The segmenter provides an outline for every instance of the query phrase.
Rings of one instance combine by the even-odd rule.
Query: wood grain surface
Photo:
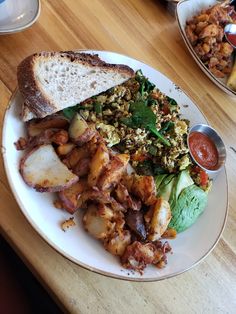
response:
[[[0,36],[0,122],[2,126],[4,113],[11,95],[16,87],[16,66],[23,58],[36,51],[49,50],[98,49],[119,52],[141,60],[162,72],[183,89],[201,109],[213,127],[217,129],[222,136],[227,148],[227,169],[229,188],[229,213],[224,233],[215,249],[205,260],[193,269],[174,278],[159,282],[149,283],[126,282],[104,277],[85,270],[67,260],[55,251],[34,231],[21,212],[11,193],[4,171],[2,159],[0,161],[0,221],[1,231],[4,236],[65,312],[72,313],[236,313],[236,100],[227,95],[211,82],[195,63],[184,45],[179,33],[175,20],[160,0],[43,0],[41,14],[38,20],[30,29],[11,35]]]

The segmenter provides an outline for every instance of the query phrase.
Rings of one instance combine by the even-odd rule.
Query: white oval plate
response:
[[[229,88],[226,84],[228,78],[220,79],[213,75],[203,63],[197,55],[187,37],[185,31],[186,21],[195,15],[199,14],[202,9],[205,9],[211,7],[219,1],[213,0],[182,0],[177,4],[176,15],[177,20],[180,32],[185,43],[190,53],[196,62],[205,74],[220,88],[225,92],[231,96],[236,96],[236,92]]]
[[[41,5],[40,4],[40,0],[22,0],[18,1],[14,0],[0,0],[0,35],[10,34],[22,31],[31,26],[35,23],[38,18],[40,14]]]
[[[28,220],[38,233],[54,248],[63,255],[74,262],[88,269],[102,274],[121,279],[143,281],[151,281],[163,279],[179,274],[191,268],[204,258],[215,246],[223,230],[227,213],[227,180],[225,170],[222,171],[214,182],[212,191],[209,195],[208,205],[204,212],[194,225],[186,231],[178,235],[176,239],[169,241],[173,249],[173,254],[168,254],[168,264],[165,269],[159,270],[153,266],[147,267],[143,275],[138,274],[122,268],[117,258],[108,253],[98,241],[85,232],[81,223],[81,213],[79,212],[75,215],[76,227],[72,228],[66,232],[63,232],[60,227],[60,223],[71,216],[71,215],[54,207],[53,204],[54,195],[49,193],[38,193],[26,185],[19,173],[19,162],[23,153],[16,150],[14,144],[20,136],[24,136],[24,124],[20,121],[19,116],[20,109],[22,102],[19,92],[15,92],[11,100],[5,116],[3,128],[3,153],[5,168],[10,185],[14,195],[22,211]],[[176,100],[180,106],[184,117],[188,118],[191,122],[191,125],[199,123],[208,123],[197,107],[178,87],[162,74],[149,66],[132,58],[112,52],[98,51],[88,51],[91,53],[98,53],[101,58],[110,63],[116,63],[127,64],[135,70],[141,69],[146,76],[163,92]]]

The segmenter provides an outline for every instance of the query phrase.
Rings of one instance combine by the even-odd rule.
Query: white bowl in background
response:
[[[32,25],[38,18],[40,14],[41,5],[39,0],[0,0],[0,35],[9,34],[19,32],[24,30]]]

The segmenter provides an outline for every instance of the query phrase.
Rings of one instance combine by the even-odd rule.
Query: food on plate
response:
[[[83,212],[82,222],[85,230],[92,236],[100,241],[106,250],[119,258],[123,266],[142,273],[147,265],[151,264],[162,269],[167,263],[167,255],[171,250],[170,244],[162,239],[172,238],[192,225],[203,211],[207,202],[207,196],[210,186],[210,181],[206,173],[194,164],[189,155],[187,140],[189,121],[180,117],[180,108],[175,100],[165,95],[139,71],[122,83],[104,91],[68,108],[62,108],[58,113],[26,122],[27,138],[20,138],[16,145],[18,150],[27,150],[20,164],[21,174],[26,183],[40,192],[57,192],[57,199],[54,204],[57,208],[66,210],[70,215],[79,210]],[[74,223],[66,220],[62,225],[63,230]]]
[[[185,29],[186,35],[197,55],[215,77],[219,78],[223,78],[231,73],[232,67],[232,63],[233,47],[228,43],[224,37],[224,28],[227,23],[236,23],[236,13],[233,6],[231,6],[226,0],[222,3],[219,3],[209,8],[202,10],[196,15],[192,17],[187,21]]]
[[[231,72],[229,77],[228,78],[227,82],[227,86],[233,90],[236,91],[236,63],[234,60],[234,64]]]
[[[23,60],[18,67],[17,71],[18,85],[24,101],[24,105],[22,109],[22,117],[24,121],[34,118],[41,118],[52,114],[81,102],[86,99],[107,90],[112,87],[122,83],[134,75],[134,71],[126,65],[117,65],[109,64],[103,61],[96,55],[92,55],[83,53],[69,51],[67,52],[46,52],[36,53]]]
[[[156,182],[158,182],[158,195],[165,199],[170,205],[172,218],[168,226],[170,228],[172,228],[178,232],[182,232],[191,226],[197,219],[203,211],[206,206],[207,202],[207,194],[204,190],[204,187],[200,188],[196,185],[190,175],[189,170],[185,170],[176,175],[167,175],[163,180],[162,176],[156,176]]]
[[[49,145],[42,145],[35,147],[26,154],[22,159],[20,165],[20,171],[23,178],[26,183],[40,192],[56,192],[65,189],[80,179],[66,167],[59,158],[54,149],[52,145],[48,144]]]
[[[213,170],[217,168],[219,157],[219,155],[215,144],[211,138],[207,135],[203,133],[194,131],[196,132],[192,132],[189,136],[189,147],[193,157],[195,158],[196,162],[202,166],[203,167],[209,170]]]
[[[76,226],[76,224],[74,220],[74,217],[70,217],[70,218],[66,220],[61,223],[61,227],[64,232],[72,227]]]

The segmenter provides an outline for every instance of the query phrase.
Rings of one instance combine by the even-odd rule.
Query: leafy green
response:
[[[167,146],[170,146],[170,142],[159,132],[157,131],[156,126],[156,116],[152,110],[147,106],[145,101],[143,100],[138,100],[130,105],[130,112],[132,112],[132,117],[122,118],[121,121],[123,123],[129,127],[134,128],[144,128],[152,133],[158,137],[161,141],[161,142]]]
[[[156,164],[151,160],[146,160],[142,162],[139,162],[136,168],[136,172],[140,175],[149,175],[156,176],[161,174],[165,174],[167,172],[163,168]]]
[[[156,146],[150,145],[148,148],[149,155],[150,154],[154,156],[158,155],[157,154],[157,150],[158,150]]]
[[[170,112],[176,111],[178,107],[178,105],[176,101],[172,98],[168,96],[166,96],[169,103],[169,108]]]
[[[77,105],[63,109],[63,115],[67,118],[71,120],[76,112],[77,112],[81,109],[85,109],[83,108],[85,107],[80,104],[77,104]]]
[[[159,131],[162,135],[164,133],[162,132],[167,132],[173,128],[174,126],[174,122],[170,121],[168,121],[164,123],[162,127]]]
[[[102,104],[98,102],[94,102],[93,104],[94,108],[94,110],[96,113],[97,114],[102,113]]]
[[[149,94],[155,87],[155,84],[154,84],[147,79],[143,74],[141,70],[138,70],[136,73],[136,80],[139,82],[140,86],[139,91],[142,97],[145,93]]]

